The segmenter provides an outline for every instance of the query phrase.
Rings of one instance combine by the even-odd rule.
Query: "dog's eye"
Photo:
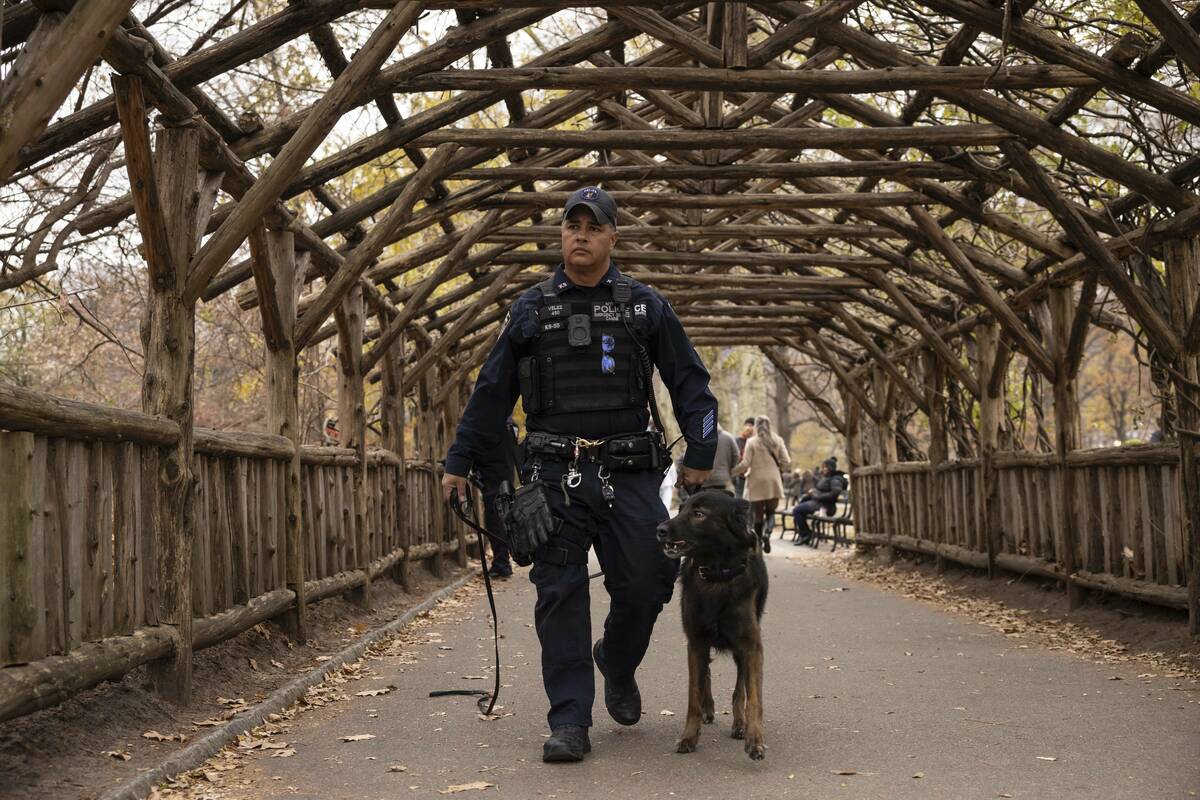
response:
[[[693,509],[692,515],[698,518],[703,518],[706,516],[703,510],[697,509]]]

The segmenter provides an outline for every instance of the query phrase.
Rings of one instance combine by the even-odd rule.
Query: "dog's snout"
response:
[[[660,542],[665,543],[669,541],[670,534],[670,530],[667,522],[661,522],[656,528],[656,532],[657,538]]]

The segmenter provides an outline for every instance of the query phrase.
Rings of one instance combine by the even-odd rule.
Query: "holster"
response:
[[[519,566],[526,566],[532,563],[535,552],[553,536],[562,523],[551,514],[545,483],[534,481],[513,492],[508,482],[502,483],[496,499],[496,510],[505,527],[512,557]]]

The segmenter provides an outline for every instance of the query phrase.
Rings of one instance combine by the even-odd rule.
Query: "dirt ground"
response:
[[[373,611],[367,612],[339,598],[330,598],[309,609],[310,640],[303,645],[295,645],[273,624],[261,624],[230,640],[195,654],[193,705],[183,708],[173,706],[152,694],[144,668],[133,671],[118,682],[100,685],[62,704],[0,725],[0,798],[92,798],[135,777],[182,746],[247,706],[254,705],[280,686],[315,668],[326,656],[338,652],[370,630],[383,625],[463,573],[450,559],[441,580],[422,567],[413,567],[412,595],[388,579],[377,580],[372,587]]]

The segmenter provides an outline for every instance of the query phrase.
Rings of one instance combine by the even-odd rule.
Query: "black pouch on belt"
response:
[[[602,454],[602,464],[610,470],[638,470],[651,469],[656,466],[657,455],[648,434],[641,433],[609,438],[605,443]]]

